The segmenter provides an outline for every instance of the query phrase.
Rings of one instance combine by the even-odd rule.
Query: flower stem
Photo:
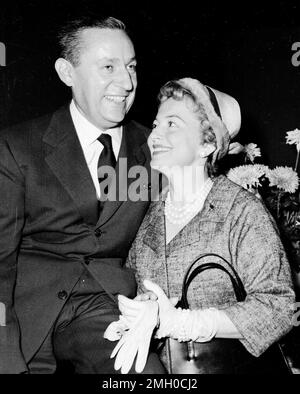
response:
[[[297,149],[297,155],[296,159],[295,168],[294,169],[296,173],[297,171],[298,164],[299,162],[299,158],[300,150]]]
[[[280,204],[281,200],[282,192],[280,192],[278,193],[277,204],[277,219],[281,218],[280,217]]]

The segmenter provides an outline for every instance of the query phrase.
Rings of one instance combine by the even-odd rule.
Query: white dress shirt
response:
[[[73,99],[70,105],[70,111],[73,122],[82,148],[85,158],[87,164],[96,190],[96,194],[98,199],[100,198],[100,189],[97,172],[98,162],[101,153],[103,149],[103,146],[97,139],[103,132],[86,119],[80,112],[75,103]],[[105,133],[110,135],[112,139],[112,145],[114,154],[117,160],[119,153],[121,144],[122,136],[122,127],[106,130]]]

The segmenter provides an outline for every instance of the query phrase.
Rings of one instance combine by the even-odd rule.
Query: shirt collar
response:
[[[84,117],[78,109],[73,99],[72,100],[70,106],[70,111],[73,122],[80,142],[83,147],[87,147],[95,142],[103,132],[103,131],[95,126],[88,120]],[[105,133],[111,135],[112,139],[120,143],[122,136],[122,127],[106,130]]]

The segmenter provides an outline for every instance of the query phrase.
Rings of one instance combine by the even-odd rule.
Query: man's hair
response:
[[[70,20],[61,27],[57,35],[58,39],[59,50],[60,52],[59,56],[67,60],[74,66],[79,65],[80,61],[80,54],[82,47],[81,33],[84,30],[92,28],[106,29],[121,30],[128,34],[125,24],[121,21],[113,17],[96,18],[92,17],[82,17],[76,19]]]

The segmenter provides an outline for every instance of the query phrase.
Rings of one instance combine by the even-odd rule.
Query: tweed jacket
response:
[[[165,240],[164,201],[152,202],[129,253],[126,265],[135,270],[139,292],[143,291],[142,281],[147,278],[159,284],[170,297],[180,297],[183,278],[187,268],[196,257],[203,253],[216,253],[228,260],[236,270],[244,285],[247,295],[245,301],[237,303],[228,275],[219,270],[205,271],[192,282],[188,295],[191,309],[213,307],[221,309],[228,315],[243,337],[241,341],[249,352],[255,356],[259,356],[273,343],[290,330],[293,310],[294,296],[289,265],[273,220],[263,204],[257,197],[232,182],[223,175],[216,178],[202,210],[166,245]],[[201,261],[200,264],[214,261],[224,265],[221,259],[209,257]]]

